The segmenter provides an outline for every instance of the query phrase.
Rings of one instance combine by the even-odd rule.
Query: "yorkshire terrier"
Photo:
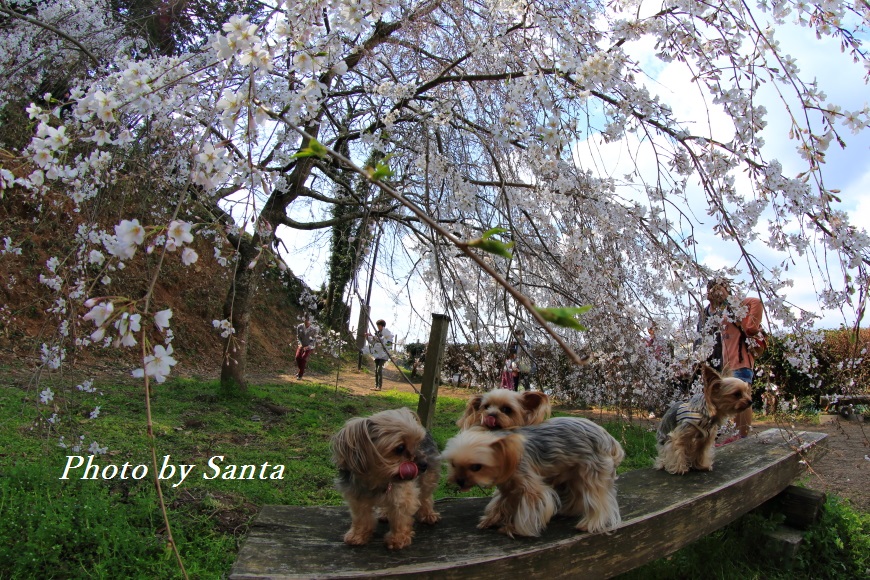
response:
[[[475,428],[462,431],[447,443],[443,456],[449,464],[449,481],[465,491],[476,485],[483,487],[497,486],[497,490],[486,508],[478,528],[483,529],[498,526],[500,532],[510,536],[539,536],[554,515],[581,516],[576,529],[593,533],[614,530],[621,522],[615,487],[616,469],[624,457],[624,451],[618,442],[601,427],[586,419],[559,416],[542,424],[497,431]]]
[[[505,389],[495,389],[486,393],[473,397],[468,403],[462,416],[456,423],[459,428],[463,430],[476,426],[480,426],[491,430],[506,429],[543,423],[551,416],[551,405],[548,397],[545,393],[537,391],[525,391],[521,393]]]
[[[719,428],[726,420],[750,407],[752,402],[750,385],[740,379],[721,375],[708,365],[704,365],[701,372],[704,391],[695,395],[688,401],[671,406],[664,415],[657,432],[658,454],[655,464],[656,469],[663,469],[672,474],[684,474],[691,470],[712,471],[715,439]]]
[[[379,514],[389,522],[389,530],[385,537],[385,543],[388,549],[402,549],[412,543],[414,519],[432,525],[441,519],[434,507],[433,493],[439,482],[441,462],[437,446],[431,435],[425,430],[416,414],[406,408],[379,412],[367,418],[351,418],[331,440],[333,460],[339,470],[336,486],[349,506],[352,521],[350,529],[344,536],[344,542],[349,545],[363,545],[372,540]]]

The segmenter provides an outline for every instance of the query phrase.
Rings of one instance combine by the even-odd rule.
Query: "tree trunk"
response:
[[[256,293],[258,276],[261,269],[258,263],[251,267],[252,260],[256,259],[258,247],[254,242],[245,240],[239,246],[239,259],[232,283],[224,304],[224,318],[230,321],[235,332],[225,339],[221,375],[221,387],[224,392],[247,392],[246,372],[252,300]]]
[[[246,238],[244,233],[239,244],[239,258],[233,282],[224,305],[224,317],[232,323],[235,333],[225,340],[221,374],[221,387],[229,392],[236,390],[243,391],[247,390],[246,372],[247,354],[251,305],[256,292],[256,286],[261,266],[250,267],[258,255],[262,240],[260,234],[255,233],[252,238]],[[288,206],[306,189],[305,185],[315,164],[315,159],[304,157],[296,161],[282,188],[275,188],[266,202],[260,215],[261,221],[274,227],[286,223]],[[365,50],[356,51],[344,60],[348,70],[353,69],[363,57],[383,42],[404,24],[404,19],[390,24],[379,22],[373,34],[362,46]],[[319,134],[321,121],[327,110],[323,107],[303,128],[315,140]],[[320,82],[329,87],[336,75],[330,71],[320,76]],[[300,142],[300,150],[307,148],[311,143],[307,137]],[[423,9],[426,14],[435,7]],[[360,181],[362,185],[368,187],[366,181]]]

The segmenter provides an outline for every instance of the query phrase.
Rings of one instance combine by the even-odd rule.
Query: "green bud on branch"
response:
[[[585,331],[588,329],[578,322],[575,317],[584,314],[592,308],[592,304],[579,307],[534,308],[546,321],[555,325],[574,329],[580,331]]]

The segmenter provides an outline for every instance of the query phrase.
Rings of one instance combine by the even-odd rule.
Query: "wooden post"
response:
[[[429,430],[433,421],[438,388],[440,381],[441,369],[450,319],[447,315],[433,313],[429,339],[426,352],[426,358],[421,387],[421,394],[418,404],[417,412],[424,427]]]

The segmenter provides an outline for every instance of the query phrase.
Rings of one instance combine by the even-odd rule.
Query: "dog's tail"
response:
[[[621,463],[625,457],[625,453],[623,448],[618,441],[614,438],[611,446],[610,453],[614,464],[614,468],[618,467]]]
[[[625,456],[625,453],[623,448],[619,441],[608,433],[603,428],[601,429],[606,435],[606,443],[602,440],[603,445],[599,448],[599,453],[603,456],[601,457],[607,456],[611,459],[614,475],[617,467],[621,464]]]

